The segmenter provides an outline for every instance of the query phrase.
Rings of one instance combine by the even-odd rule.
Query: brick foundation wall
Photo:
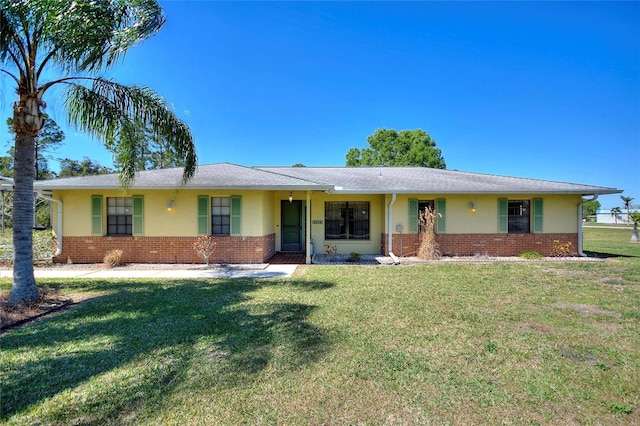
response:
[[[492,256],[519,256],[522,252],[535,251],[545,256],[550,256],[554,247],[554,240],[558,240],[562,243],[571,242],[570,256],[578,256],[578,235],[571,233],[555,233],[551,234],[436,234],[436,241],[442,254],[446,256],[472,256],[477,254]],[[415,256],[420,244],[419,234],[393,234],[393,251],[396,256]],[[388,256],[387,234],[382,234],[382,253]]]
[[[200,263],[204,261],[193,251],[193,244],[198,237],[63,237],[63,253],[53,260],[60,263],[68,262],[79,263],[102,263],[106,253],[113,249],[119,249],[123,251],[123,261],[129,263]],[[216,245],[215,251],[209,260],[213,263],[263,263],[275,254],[275,233],[260,237],[215,237]]]

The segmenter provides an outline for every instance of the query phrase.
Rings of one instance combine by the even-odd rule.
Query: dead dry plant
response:
[[[436,260],[441,257],[441,253],[439,249],[439,244],[436,242],[435,237],[436,212],[427,205],[423,211],[420,211],[419,217],[420,229],[420,245],[418,250],[417,257],[423,260]]]
[[[105,267],[111,268],[123,265],[123,251],[120,249],[114,249],[107,252],[103,259],[103,263],[107,266]]]
[[[202,236],[197,238],[193,245],[194,251],[205,261],[207,266],[210,266],[209,260],[210,256],[214,253],[215,249],[217,243],[212,235],[208,235],[206,236]]]

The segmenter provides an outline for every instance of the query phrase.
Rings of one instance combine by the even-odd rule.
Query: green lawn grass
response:
[[[585,248],[608,258],[597,262],[524,262],[481,264],[432,263],[408,266],[304,266],[290,279],[131,281],[49,280],[40,283],[63,292],[96,296],[72,309],[0,335],[0,420],[10,424],[269,424],[435,424],[640,424],[640,245],[631,243],[617,230],[585,229]],[[11,283],[3,280],[0,289],[7,290]]]
[[[584,243],[583,247],[585,252],[592,255],[600,257],[619,256],[628,256],[640,258],[640,244],[636,243],[630,243],[633,230],[632,226],[619,229],[605,228],[584,228]]]

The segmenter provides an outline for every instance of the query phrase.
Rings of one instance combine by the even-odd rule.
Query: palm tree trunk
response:
[[[14,164],[14,208],[13,231],[13,277],[10,301],[14,303],[34,301],[38,300],[39,294],[34,277],[33,264],[33,251],[32,242],[33,238],[34,198],[33,186],[34,178],[34,163],[35,139],[42,126],[42,119],[38,101],[36,97],[24,96],[19,104],[14,106],[15,151]]]

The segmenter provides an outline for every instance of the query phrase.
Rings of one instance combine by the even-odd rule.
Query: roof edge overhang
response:
[[[79,186],[75,185],[71,186],[43,185],[38,185],[33,188],[41,190],[124,190],[128,191],[147,190],[256,190],[260,191],[265,190],[271,190],[276,191],[280,190],[289,191],[333,191],[334,187],[330,185],[300,186],[293,185],[259,186],[231,186],[227,187],[223,186],[197,185],[179,186],[180,185],[168,186],[139,186],[131,185],[126,188],[119,186],[110,185],[98,186]]]
[[[389,190],[385,191],[369,190],[332,190],[331,193],[336,194],[346,194],[353,195],[357,194],[376,195],[386,195],[394,193],[399,194],[416,194],[420,193],[438,195],[497,195],[518,194],[561,195],[579,195],[583,196],[596,195],[602,195],[622,193],[624,190],[612,189],[607,189],[600,191],[533,191],[521,190],[499,191],[427,191],[405,190]]]
[[[591,191],[533,191],[521,190],[499,191],[439,191],[395,190],[380,191],[378,190],[359,190],[337,189],[333,186],[327,185],[298,186],[294,185],[266,186],[218,186],[200,185],[178,186],[130,186],[126,188],[119,186],[108,185],[102,186],[76,186],[34,185],[34,189],[45,190],[109,190],[140,191],[161,190],[165,191],[170,190],[239,190],[248,191],[255,190],[259,191],[263,190],[280,191],[323,191],[333,194],[358,195],[384,195],[393,193],[400,194],[412,194],[421,193],[437,195],[486,195],[521,194],[560,195],[579,195],[583,196],[616,194],[624,192],[623,190],[615,189],[606,189]]]

